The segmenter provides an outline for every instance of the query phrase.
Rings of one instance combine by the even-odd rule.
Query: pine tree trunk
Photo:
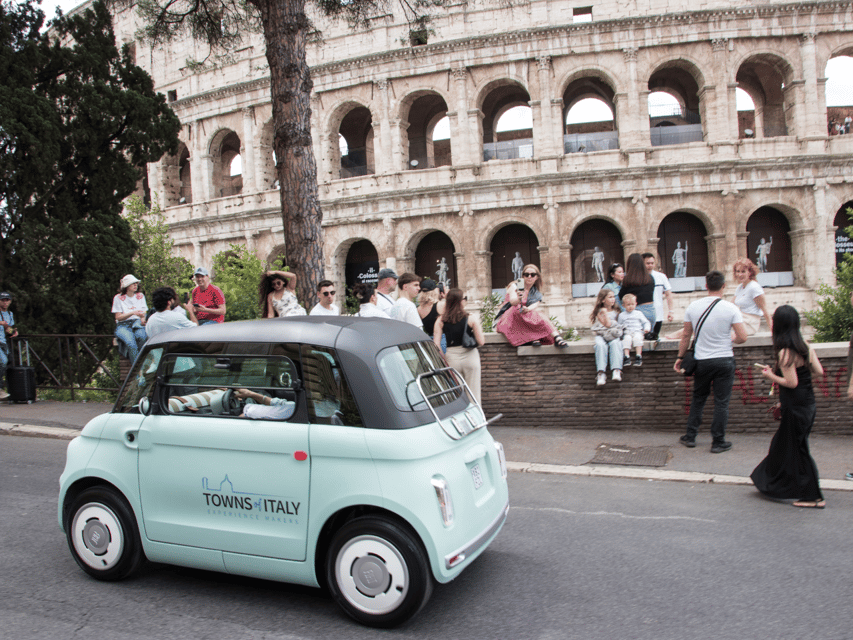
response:
[[[322,213],[318,198],[316,162],[313,153],[310,125],[311,116],[310,93],[313,85],[306,59],[306,45],[309,23],[304,11],[304,0],[250,0],[260,10],[266,44],[266,53],[271,75],[271,94],[274,134],[273,146],[276,156],[287,264],[297,276],[297,294],[301,303],[309,310],[317,301],[316,284],[324,278],[324,265],[322,235]]]

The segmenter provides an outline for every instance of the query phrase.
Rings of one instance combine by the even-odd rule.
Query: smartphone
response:
[[[199,307],[202,306],[198,303],[193,303],[192,307]]]
[[[186,304],[189,302],[189,294],[186,292],[184,292],[183,297],[183,303]]]

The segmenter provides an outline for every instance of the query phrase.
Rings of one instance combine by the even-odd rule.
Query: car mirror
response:
[[[138,406],[141,414],[146,416],[150,415],[151,411],[151,404],[149,398],[143,397],[139,402]]]

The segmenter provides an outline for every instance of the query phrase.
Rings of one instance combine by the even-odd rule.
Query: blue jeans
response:
[[[656,323],[656,316],[654,307],[654,303],[650,302],[651,303],[645,303],[637,306],[636,309],[642,313],[648,320],[652,331]]]
[[[610,368],[614,370],[621,370],[623,361],[622,344],[621,340],[617,339],[608,342],[601,336],[596,335],[595,338],[595,352],[596,368],[597,372],[601,372],[606,371],[609,355]]]
[[[125,321],[117,324],[115,332],[115,336],[127,347],[128,353],[128,358],[132,365],[135,361],[141,348],[147,340],[147,334],[145,328],[138,319],[131,321]]]
[[[214,324],[218,321],[210,319],[209,319],[207,320],[205,320],[199,321],[199,326],[205,325],[208,324]]]
[[[697,367],[693,379],[693,394],[687,424],[686,434],[688,438],[695,439],[702,419],[703,410],[713,384],[714,402],[714,408],[711,426],[711,433],[714,443],[721,443],[725,441],[725,433],[728,417],[728,406],[732,392],[735,375],[735,361],[733,357],[697,360]]]
[[[0,391],[5,387],[6,377],[6,372],[9,360],[8,353],[8,345],[5,343],[0,343]],[[4,330],[1,326],[0,330]]]

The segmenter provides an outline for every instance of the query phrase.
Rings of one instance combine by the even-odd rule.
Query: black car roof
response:
[[[298,316],[294,317],[208,324],[161,334],[149,340],[144,348],[168,344],[170,351],[180,350],[180,343],[258,343],[263,344],[294,343],[334,349],[343,367],[344,373],[366,426],[396,429],[413,427],[429,423],[434,419],[428,410],[400,411],[395,405],[383,380],[377,364],[377,354],[385,348],[397,345],[432,340],[424,331],[407,323],[386,318],[341,316]],[[467,406],[467,400],[460,399],[439,409],[439,413],[442,417]]]

